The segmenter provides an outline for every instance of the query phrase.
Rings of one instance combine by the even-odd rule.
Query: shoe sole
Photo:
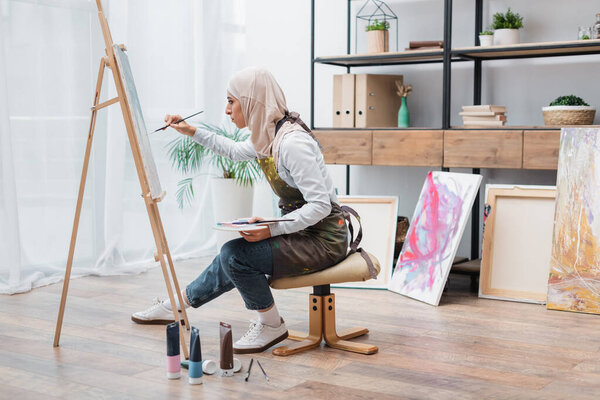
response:
[[[238,349],[234,347],[233,352],[236,354],[245,354],[258,353],[262,352],[266,350],[272,346],[288,338],[288,331],[286,331],[286,332],[277,338],[273,340],[267,344],[259,348],[242,348]]]
[[[134,322],[138,324],[149,325],[166,325],[174,322],[174,320],[173,319],[169,320],[158,319],[152,320],[145,320],[139,319],[133,316],[132,315],[131,320]],[[180,321],[182,325],[185,325],[185,322],[182,318]]]

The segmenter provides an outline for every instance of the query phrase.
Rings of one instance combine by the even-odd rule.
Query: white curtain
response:
[[[104,54],[104,44],[98,20],[95,0],[0,0],[0,293],[16,293],[61,280],[64,274],[90,117],[90,108],[96,83],[100,59]],[[165,113],[191,114],[205,109],[202,120],[219,124],[224,118],[226,83],[231,74],[242,67],[244,40],[244,0],[213,1],[103,0],[114,42],[126,45],[147,127],[150,131],[160,127]],[[152,260],[155,246],[119,106],[113,105],[98,114],[75,252],[73,276],[139,273],[157,264]],[[174,196],[180,175],[172,168],[166,154],[166,144],[178,135],[172,132],[151,134],[151,144],[163,188],[169,193],[159,206],[171,252],[176,259],[199,256],[216,252],[215,235],[211,229],[212,209],[207,176],[196,180],[194,206],[179,210]],[[106,69],[100,101],[116,97],[111,71]]]

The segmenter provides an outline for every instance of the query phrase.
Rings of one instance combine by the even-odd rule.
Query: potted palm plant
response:
[[[520,43],[519,29],[523,27],[523,18],[517,13],[513,13],[509,8],[506,13],[495,13],[493,16],[493,21],[491,27],[494,31],[494,45],[508,45]]]
[[[261,171],[260,167],[255,160],[243,161],[233,161],[218,154],[206,148],[194,141],[188,136],[180,135],[168,144],[168,155],[173,167],[185,176],[178,184],[176,198],[180,208],[191,203],[194,197],[194,191],[193,182],[195,177],[203,174],[202,170],[210,166],[218,168],[219,175],[212,178],[210,184],[214,210],[215,221],[227,221],[246,216],[252,216],[253,183],[259,178]],[[200,127],[238,142],[246,141],[250,134],[248,130],[235,127],[230,121],[221,126],[205,123],[200,123]],[[238,236],[233,233],[219,231],[217,235],[219,248],[228,240]]]
[[[389,51],[389,22],[385,20],[381,21],[375,19],[374,22],[370,22],[366,27],[368,48],[367,51],[369,53],[380,53]]]

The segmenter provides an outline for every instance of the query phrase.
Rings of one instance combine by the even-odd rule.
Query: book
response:
[[[424,46],[422,47],[410,48],[405,48],[405,51],[425,50],[440,50],[443,48],[436,46]]]
[[[421,47],[430,47],[443,48],[443,41],[409,41],[409,49],[413,49]]]
[[[476,111],[469,112],[463,111],[458,114],[464,117],[465,116],[478,117],[476,116],[483,117],[487,116],[489,117],[493,117],[497,115],[504,115],[504,113],[502,112],[484,111],[474,112]]]
[[[462,110],[465,112],[482,112],[486,111],[489,112],[506,112],[506,107],[504,106],[492,105],[471,105],[469,106],[462,106]]]
[[[486,121],[463,121],[463,125],[466,126],[483,126],[487,127],[492,126],[504,126],[505,122],[503,121],[490,120]]]
[[[502,121],[506,121],[506,116],[502,114],[497,114],[499,115],[487,116],[478,116],[464,115],[463,117],[463,121],[495,121],[493,120]]]

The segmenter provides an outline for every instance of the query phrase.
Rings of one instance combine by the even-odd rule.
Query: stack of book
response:
[[[506,110],[506,106],[488,105],[475,105],[471,106],[462,106],[462,112],[458,113],[463,117],[463,125],[472,127],[476,126],[483,127],[502,127],[506,122],[506,118],[505,114]]]

